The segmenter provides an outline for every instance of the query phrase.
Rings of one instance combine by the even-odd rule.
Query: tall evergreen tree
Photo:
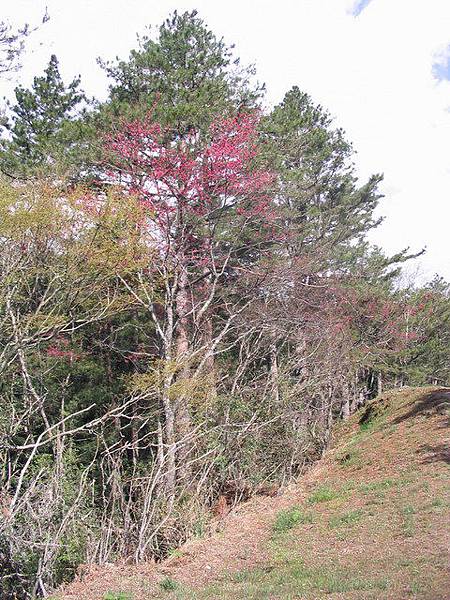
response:
[[[58,61],[55,55],[52,55],[48,66],[41,77],[35,77],[30,90],[20,86],[15,89],[16,103],[10,107],[11,117],[4,127],[10,134],[10,138],[3,141],[0,162],[2,170],[8,174],[26,175],[38,171],[43,171],[56,162],[74,141],[74,128],[69,125],[85,96],[80,89],[80,77],[76,78],[66,86],[61,78]]]
[[[294,87],[285,96],[281,104],[277,105],[265,121],[264,131],[276,170],[279,174],[280,185],[278,202],[285,221],[285,227],[292,232],[289,251],[292,256],[317,251],[336,262],[337,257],[348,260],[350,248],[356,248],[355,242],[362,242],[367,231],[380,223],[373,215],[380,196],[377,188],[383,176],[374,175],[363,186],[358,186],[351,161],[352,147],[346,140],[342,129],[334,127],[329,113],[320,106],[313,103],[309,95]]]
[[[254,73],[252,68],[241,68],[238,59],[233,57],[233,47],[226,45],[223,39],[218,39],[198,16],[196,11],[179,14],[175,11],[159,28],[159,33],[156,39],[146,36],[141,39],[139,49],[131,51],[129,59],[112,63],[99,61],[113,82],[110,88],[110,100],[107,104],[108,113],[139,117],[152,110],[157,118],[166,126],[172,126],[180,136],[191,128],[206,129],[214,116],[254,105],[262,92],[262,87],[250,84]]]

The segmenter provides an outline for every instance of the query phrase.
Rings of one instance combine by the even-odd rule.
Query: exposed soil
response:
[[[137,566],[113,565],[92,569],[55,596],[59,600],[104,600],[109,594],[122,592],[127,600],[148,600],[152,598],[318,598],[392,599],[421,598],[429,600],[450,600],[449,552],[450,548],[450,481],[449,426],[450,388],[406,388],[382,395],[361,412],[337,428],[331,449],[298,483],[287,488],[278,496],[253,498],[216,523],[216,531],[210,537],[188,541],[173,557],[158,565],[149,563]],[[277,532],[274,526],[280,513],[294,507],[300,509],[307,517],[285,531]],[[164,581],[175,582],[177,590],[164,589]]]

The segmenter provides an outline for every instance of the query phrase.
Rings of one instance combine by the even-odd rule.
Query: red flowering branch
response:
[[[200,143],[198,134],[194,133],[182,140],[172,139],[170,132],[148,118],[144,121],[135,121],[125,124],[123,130],[109,140],[108,144],[113,160],[114,167],[110,172],[113,180],[122,184],[130,194],[136,195],[146,209],[145,224],[154,241],[161,250],[181,253],[191,261],[205,261],[215,233],[215,228],[224,215],[233,213],[233,224],[241,226],[258,221],[267,226],[273,218],[269,188],[274,176],[268,171],[253,166],[258,155],[257,138],[258,114],[246,114],[227,119],[216,120],[211,126],[205,143]]]

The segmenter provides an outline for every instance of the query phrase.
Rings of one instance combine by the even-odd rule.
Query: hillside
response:
[[[161,565],[109,566],[91,572],[67,587],[57,600],[113,600],[250,598],[261,599],[373,598],[398,600],[409,597],[436,600],[448,598],[450,583],[448,567],[450,500],[450,454],[448,445],[450,389],[430,388],[409,388],[383,394],[336,430],[332,447],[320,461],[299,482],[276,497],[255,497],[216,524],[214,534],[188,542]]]

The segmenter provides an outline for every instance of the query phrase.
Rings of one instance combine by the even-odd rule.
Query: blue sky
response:
[[[358,16],[368,5],[372,0],[358,0],[354,5],[351,10],[351,12],[354,16]]]
[[[435,63],[434,63],[432,68],[434,77],[439,81],[443,81],[445,80],[450,81],[450,44]]]

